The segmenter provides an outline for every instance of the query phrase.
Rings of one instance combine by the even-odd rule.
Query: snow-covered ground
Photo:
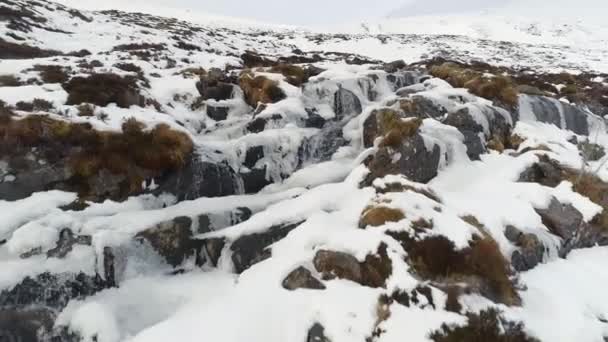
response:
[[[88,49],[92,55],[0,60],[0,75],[14,75],[23,81],[40,76],[30,68],[39,64],[71,67],[73,77],[96,72],[135,75],[116,66],[120,61],[136,64],[150,84],[141,94],[158,102],[159,106],[120,108],[113,104],[98,109],[107,115],[78,116],[76,106],[65,104],[69,94],[59,83],[0,86],[0,100],[10,105],[39,98],[53,102],[52,118],[72,122],[89,122],[96,130],[115,131],[131,116],[151,127],[162,123],[187,134],[202,157],[240,172],[263,167],[272,184],[255,193],[179,201],[172,195],[142,194],[118,203],[108,199],[79,211],[62,207],[74,202],[78,195],[60,190],[42,191],[15,201],[0,201],[0,296],[45,272],[107,277],[106,248],[116,251],[116,286],[73,299],[56,313],[55,327],[68,327],[86,341],[108,342],[199,341],[243,342],[315,341],[308,331],[316,323],[322,324],[326,341],[431,341],[429,334],[445,324],[466,325],[466,313],[496,307],[510,320],[523,323],[525,333],[544,342],[602,342],[608,338],[608,247],[581,248],[560,259],[560,250],[567,241],[552,233],[538,211],[549,207],[554,199],[575,209],[587,224],[604,209],[576,191],[566,178],[554,187],[520,181],[520,175],[545,156],[576,170],[584,163],[608,183],[607,155],[592,162],[582,157],[577,143],[588,140],[608,149],[605,121],[582,106],[575,111],[587,131],[574,133],[570,123],[571,108],[566,99],[553,100],[558,122],[549,123],[535,112],[539,99],[521,95],[517,109],[508,110],[420,71],[384,71],[382,63],[347,64],[337,53],[356,54],[387,62],[400,59],[409,63],[437,56],[546,71],[608,72],[608,26],[584,23],[558,24],[503,17],[438,16],[397,19],[324,33],[286,27],[277,28],[225,19],[201,24],[200,17],[185,17],[193,23],[141,15],[82,11],[88,20],[68,15],[69,8],[42,1],[49,6],[26,7],[47,19],[42,26],[17,33],[0,20],[0,37],[6,41],[66,52]],[[481,236],[493,240],[506,261],[520,248],[505,236],[509,225],[536,237],[543,246],[542,263],[513,277],[521,305],[505,305],[474,291],[459,296],[460,312],[447,311],[448,294],[440,280],[421,278],[400,242],[386,232],[406,233],[421,239],[443,235],[462,251]],[[253,71],[274,81],[286,98],[254,109],[245,103],[242,90],[236,86],[233,98],[206,103],[230,107],[225,119],[216,121],[203,109],[192,109],[198,95],[195,78],[179,73],[188,68],[243,68],[241,54],[250,49],[270,57],[290,56],[299,48],[303,56],[322,55],[322,60],[312,64],[322,70],[301,86],[294,86],[283,76],[266,69]],[[442,115],[423,117],[419,131],[423,154],[438,150],[437,174],[425,185],[401,175],[381,176],[371,184],[361,185],[370,172],[363,162],[382,148],[380,136],[371,147],[364,144],[367,121],[375,111],[418,96],[428,100],[433,108],[444,108]],[[382,286],[368,287],[347,279],[319,280],[325,289],[286,290],[282,282],[293,270],[303,265],[318,279],[323,275],[313,261],[321,250],[349,253],[361,264],[383,247],[392,270]],[[156,225],[182,216],[191,217],[194,241],[224,240],[226,245],[216,264],[197,265],[193,255],[174,266],[136,237]],[[494,137],[499,122],[522,139],[521,145],[501,151],[485,149],[478,160],[471,160],[463,131],[445,120],[465,109],[479,130],[473,135],[485,145]],[[242,272],[235,263],[235,244],[241,237],[257,237],[285,224],[298,224],[283,237],[267,244],[272,257],[259,259]],[[223,215],[241,207],[251,211],[251,218],[209,232],[201,231],[201,215]],[[404,213],[404,218],[375,227],[359,228],[361,216],[371,206],[386,206]],[[91,236],[90,244],[77,244],[64,258],[48,257],[66,227],[76,235]],[[144,59],[114,47],[133,43],[165,44],[159,55]],[[409,306],[394,302],[379,311],[379,298],[399,291],[420,297]],[[21,306],[0,307],[0,336],[12,334],[6,317]],[[249,150],[262,145],[262,157],[245,167]],[[302,124],[313,112],[325,121],[322,128]],[[265,128],[257,132],[248,128],[255,119],[267,119]],[[421,233],[414,226],[423,218],[433,226]],[[301,152],[302,145],[317,153],[332,152],[326,158]],[[12,176],[0,158],[0,180]],[[399,193],[382,191],[391,184],[404,187]],[[340,99],[355,96],[361,108]],[[89,68],[80,65],[99,60],[101,66]],[[403,157],[391,150],[394,163]],[[179,48],[178,41],[197,48]],[[331,141],[345,141],[334,150]],[[398,84],[409,76],[413,84]],[[338,113],[350,104],[352,112]],[[17,110],[19,118],[32,114]],[[313,143],[327,136],[331,142]]]

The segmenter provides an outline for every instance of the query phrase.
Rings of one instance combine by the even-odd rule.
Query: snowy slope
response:
[[[608,149],[607,124],[590,103],[575,103],[559,92],[568,85],[549,81],[557,93],[521,94],[511,104],[478,96],[432,76],[429,68],[384,63],[399,59],[410,62],[439,57],[534,70],[540,78],[548,71],[594,72],[587,84],[598,102],[608,97],[608,60],[607,27],[582,23],[570,26],[501,17],[439,16],[396,19],[349,29],[347,33],[316,32],[223,19],[201,22],[201,16],[188,17],[189,21],[115,11],[79,11],[50,1],[11,0],[0,5],[1,44],[24,44],[46,50],[50,56],[0,59],[0,75],[16,78],[0,85],[0,143],[11,141],[5,132],[26,137],[13,147],[0,147],[0,337],[12,341],[183,341],[260,342],[445,341],[431,335],[447,324],[453,327],[472,325],[474,314],[492,307],[502,312],[495,333],[529,335],[525,341],[600,342],[608,338],[608,251],[604,212],[608,206],[605,196],[579,188],[578,180],[567,173],[582,169],[596,172],[591,188],[608,189],[607,155],[589,159],[583,146]],[[118,139],[130,117],[140,121],[147,133],[161,123],[191,139],[193,152],[186,166],[144,178],[128,196],[110,198],[117,172],[101,170],[97,198],[79,196],[64,178],[62,153],[87,151],[89,142],[58,123],[83,124]],[[98,104],[88,116],[70,97],[85,87],[68,87],[70,79],[108,73],[136,79],[132,85],[146,101]],[[6,127],[43,115],[56,125],[14,133]],[[28,134],[70,138],[68,146],[51,141],[29,148]],[[41,65],[58,67],[66,73],[64,81],[48,81]],[[379,207],[397,216],[377,222],[366,214]],[[296,75],[278,72],[277,57],[297,66]],[[52,107],[29,109],[22,102],[45,99]],[[432,273],[434,259],[448,264],[447,269]],[[23,197],[14,189],[38,186]],[[501,76],[489,70],[481,75],[491,80]],[[112,93],[110,83],[93,92]],[[227,94],[204,95],[226,86]],[[252,94],[270,98],[252,103]],[[388,139],[398,133],[399,141],[390,143]],[[301,81],[299,71],[310,73]]]

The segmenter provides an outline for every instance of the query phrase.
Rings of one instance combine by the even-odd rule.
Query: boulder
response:
[[[206,233],[222,229],[248,220],[253,214],[250,208],[244,207],[240,207],[222,212],[216,213],[201,214],[198,218],[198,233]]]
[[[376,154],[367,164],[370,172],[363,184],[364,186],[372,183],[374,179],[383,177],[387,175],[403,175],[413,182],[427,183],[437,175],[441,157],[441,151],[439,145],[434,145],[431,150],[427,149],[424,139],[421,135],[416,134],[404,140],[396,148],[388,147],[379,148]]]
[[[242,185],[242,181],[229,165],[222,163],[215,163],[207,161],[203,161],[199,155],[193,154],[182,169],[174,171],[159,180],[160,186],[154,192],[155,194],[168,193],[175,195],[179,201],[196,199],[202,197],[219,197],[232,195],[240,193]]]
[[[88,235],[76,235],[68,228],[64,228],[60,233],[59,239],[55,247],[47,252],[47,257],[64,258],[68,253],[72,251],[74,245],[86,245],[90,246],[92,243],[92,237]]]
[[[236,272],[240,274],[253,265],[262,261],[270,257],[272,252],[267,248],[274,243],[282,239],[299,226],[303,222],[289,223],[272,226],[262,233],[256,233],[242,236],[237,239],[231,244],[230,249],[232,252],[232,259],[234,266]]]
[[[505,235],[509,241],[512,242],[519,248],[513,252],[511,258],[511,264],[516,271],[523,272],[532,269],[542,262],[547,250],[545,246],[540,241],[536,235],[524,233],[512,226],[506,226]]]
[[[346,279],[361,284],[361,285],[375,288],[385,286],[386,279],[392,274],[392,262],[387,255],[386,250],[387,246],[383,243],[378,250],[378,255],[367,255],[364,261],[360,262],[353,256],[347,253],[328,250],[318,250],[313,260],[313,263],[317,271],[321,273],[323,280],[342,279]]]
[[[519,182],[531,182],[550,187],[555,187],[561,183],[565,178],[562,168],[556,161],[552,160],[545,156],[540,156],[538,162],[531,165],[520,174],[519,178]]]
[[[340,86],[338,90],[334,93],[333,100],[333,108],[336,115],[336,120],[342,120],[345,116],[356,115],[361,114],[362,110],[362,105],[360,99],[351,91]]]
[[[136,235],[136,239],[142,242],[146,242],[160,255],[164,257],[167,262],[174,267],[181,265],[185,259],[195,254],[195,245],[193,241],[191,228],[192,220],[187,217],[178,217],[172,220],[160,223],[153,227],[141,232]]]
[[[579,228],[583,223],[583,216],[575,207],[570,204],[561,204],[556,198],[552,198],[548,207],[543,209],[536,209],[536,211],[540,216],[544,225],[554,234],[565,240],[573,238]]]
[[[396,60],[391,62],[383,64],[383,70],[387,72],[388,73],[394,73],[398,71],[407,67],[407,64],[402,60]]]
[[[219,69],[213,68],[206,74],[200,75],[200,80],[196,83],[196,87],[203,100],[208,100],[212,99],[217,101],[226,100],[232,98],[234,87],[230,82],[230,80],[225,76],[224,72]]]
[[[325,335],[325,329],[319,322],[313,324],[313,325],[309,330],[307,335],[306,342],[331,342],[331,340],[326,336]]]
[[[202,258],[199,254],[198,260],[208,260],[213,267],[217,267],[224,248],[226,243],[224,238],[210,238],[201,241],[202,250],[201,248],[200,251],[202,254]]]
[[[231,108],[224,106],[220,106],[208,103],[206,107],[206,112],[208,117],[216,121],[223,121],[227,119],[229,110]]]
[[[74,77],[67,82],[63,84],[63,87],[68,93],[67,105],[79,105],[83,103],[88,103],[97,105],[103,107],[113,103],[122,108],[128,108],[133,105],[143,107],[145,104],[145,98],[139,94],[137,82],[137,78],[133,76],[121,76],[109,73],[102,73],[100,74],[93,74],[86,77]]]
[[[247,194],[254,194],[259,192],[265,187],[270,184],[272,184],[271,180],[267,178],[266,165],[261,168],[254,168],[247,171],[242,171],[238,174],[242,179],[244,191]]]
[[[248,168],[254,168],[256,164],[260,159],[264,158],[264,147],[263,145],[259,145],[257,146],[253,146],[248,148],[245,155],[245,159],[243,163],[243,165],[247,167]]]
[[[283,288],[290,290],[305,289],[310,289],[321,290],[325,289],[325,285],[313,276],[309,270],[302,266],[300,266],[289,274],[283,281],[282,284]]]

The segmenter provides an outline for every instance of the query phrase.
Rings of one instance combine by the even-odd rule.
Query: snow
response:
[[[349,65],[339,60],[314,64],[325,70],[300,89],[287,83],[283,76],[261,69],[254,72],[277,81],[287,97],[255,114],[262,118],[281,113],[284,118],[259,133],[248,133],[245,128],[253,111],[241,98],[214,103],[231,107],[228,118],[220,123],[189,107],[198,95],[195,80],[178,73],[188,67],[220,67],[239,65],[239,53],[254,48],[271,56],[289,55],[293,49],[358,53],[385,61],[400,59],[410,62],[435,55],[439,47],[458,56],[486,60],[501,65],[536,67],[543,70],[607,71],[606,25],[585,23],[562,27],[557,23],[499,16],[450,15],[394,19],[342,31],[357,33],[344,39],[329,35],[318,38],[315,32],[200,16],[190,19],[198,24],[189,41],[204,51],[192,53],[176,48],[170,32],[151,28],[151,34],[141,33],[142,27],[100,12],[84,12],[94,19],[88,24],[53,11],[41,10],[52,25],[75,30],[68,40],[56,32],[34,28],[24,39],[32,45],[68,51],[85,47],[104,63],[98,71],[118,72],[113,65],[130,54],[110,51],[117,45],[136,41],[164,43],[177,65],[169,68],[165,60],[135,61],[151,84],[141,94],[159,101],[163,109],[103,107],[108,119],[77,117],[74,106],[65,105],[68,94],[57,84],[0,87],[0,99],[10,104],[41,97],[56,104],[53,118],[76,122],[90,122],[95,129],[116,131],[131,116],[145,123],[148,130],[161,122],[189,134],[202,158],[225,162],[241,173],[248,148],[262,145],[264,154],[254,167],[267,166],[267,178],[275,182],[256,194],[180,201],[170,195],[139,195],[120,202],[91,203],[82,211],[58,209],[78,199],[76,194],[59,191],[40,192],[22,200],[0,203],[0,290],[10,289],[26,277],[46,272],[100,274],[104,247],[126,248],[132,254],[118,280],[120,286],[72,301],[62,310],[56,324],[68,326],[89,341],[109,342],[191,341],[305,341],[308,328],[319,321],[332,342],[365,341],[376,327],[378,298],[395,290],[410,291],[420,285],[430,285],[437,308],[431,309],[426,302],[408,307],[392,303],[391,316],[377,327],[386,331],[377,341],[428,341],[428,334],[445,323],[465,324],[466,317],[443,310],[446,295],[430,283],[422,282],[411,273],[404,250],[386,231],[413,233],[414,222],[425,218],[434,227],[420,236],[441,235],[451,240],[458,249],[467,248],[476,236],[491,235],[507,259],[516,248],[504,235],[507,225],[537,235],[548,251],[542,265],[519,275],[523,307],[500,307],[509,318],[523,321],[528,332],[544,341],[599,341],[608,334],[608,310],[606,261],[608,250],[605,246],[575,251],[565,260],[558,257],[561,240],[551,233],[535,210],[547,207],[553,198],[576,207],[588,223],[603,209],[575,191],[568,181],[551,188],[534,183],[518,182],[519,174],[545,154],[566,166],[579,168],[583,162],[577,146],[570,141],[575,134],[536,120],[526,96],[520,98],[521,120],[514,124],[506,111],[490,112],[491,102],[434,78],[407,88],[452,112],[466,108],[489,137],[493,115],[501,115],[525,141],[517,151],[489,152],[475,162],[468,159],[462,133],[438,119],[425,118],[420,132],[428,150],[438,145],[443,156],[437,177],[428,184],[417,184],[397,175],[375,180],[373,187],[359,187],[368,171],[361,163],[375,151],[362,146],[363,122],[371,112],[397,98],[384,72],[371,65]],[[192,259],[179,266],[187,273],[178,274],[148,246],[130,246],[135,235],[159,223],[183,216],[195,218],[202,214],[221,214],[244,206],[254,213],[250,220],[194,238],[224,238],[228,244],[245,235],[264,232],[270,227],[287,223],[302,223],[284,238],[267,247],[272,256],[235,275],[228,247],[217,268],[194,266]],[[368,288],[344,279],[324,281],[325,291],[283,289],[282,280],[297,267],[304,266],[319,277],[311,262],[318,250],[343,251],[362,261],[384,243],[394,270],[384,288]],[[363,113],[335,123],[348,143],[327,159],[301,162],[299,155],[302,142],[323,131],[301,126],[313,106],[324,119],[335,119],[333,94],[341,87],[354,92],[362,102]],[[377,227],[359,228],[360,215],[371,204],[402,210],[406,218]],[[92,237],[92,246],[76,245],[65,259],[47,258],[45,253],[56,245],[61,229]],[[56,59],[0,61],[0,73],[28,75],[32,63],[56,63],[77,69],[77,58],[60,57]],[[593,127],[589,139],[608,147],[604,122],[590,118]],[[495,304],[482,297],[471,295],[460,298],[467,309],[482,309]],[[378,195],[374,189],[399,182],[413,190]],[[588,166],[607,181],[606,157]],[[484,227],[478,228],[465,221],[465,215],[475,217]],[[7,182],[8,164],[0,162],[0,176]],[[42,254],[23,259],[19,256],[38,248]],[[521,151],[543,145],[552,151]],[[561,64],[547,62],[554,53]],[[438,201],[423,194],[427,191],[437,194]],[[152,13],[174,15],[159,8]],[[95,6],[115,6],[112,1]],[[156,24],[149,16],[144,21]]]

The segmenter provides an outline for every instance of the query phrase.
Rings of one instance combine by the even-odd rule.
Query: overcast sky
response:
[[[511,7],[512,12],[517,15],[541,15],[558,11],[560,16],[567,15],[578,15],[582,13],[608,15],[608,0],[100,0],[56,0],[71,6],[89,9],[119,9],[177,16],[175,12],[166,11],[162,8],[171,8],[180,11],[200,12],[231,17],[245,18],[266,23],[311,26],[323,26],[356,22],[364,20],[372,20],[388,16],[407,16],[459,12],[475,10],[491,10],[497,7]]]

